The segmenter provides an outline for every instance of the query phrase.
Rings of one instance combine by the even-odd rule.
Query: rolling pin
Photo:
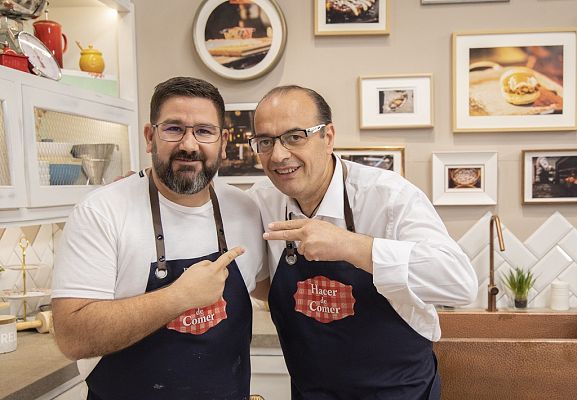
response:
[[[44,311],[36,314],[36,319],[32,321],[17,322],[16,325],[17,331],[29,329],[36,329],[40,333],[47,333],[51,331],[53,327],[52,315],[52,311]]]

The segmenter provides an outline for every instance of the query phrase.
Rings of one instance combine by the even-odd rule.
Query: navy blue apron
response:
[[[89,389],[88,400],[137,400],[176,400],[180,399],[195,400],[236,400],[249,398],[250,372],[250,343],[252,332],[252,310],[249,295],[237,265],[234,260],[228,267],[229,273],[223,295],[227,307],[214,309],[225,311],[226,317],[203,333],[191,334],[168,328],[169,324],[135,344],[118,352],[104,356],[86,379]],[[209,186],[214,212],[220,251],[200,258],[165,261],[162,227],[158,202],[158,194],[153,179],[149,176],[151,204],[157,248],[157,262],[151,263],[146,293],[171,284],[191,265],[203,260],[215,260],[227,250],[226,241],[217,198],[213,188]],[[205,330],[208,323],[214,323],[216,311],[210,315],[206,310],[212,307],[192,310],[184,318],[186,325]]]
[[[431,342],[414,331],[395,311],[384,296],[378,293],[374,286],[371,274],[344,261],[332,262],[310,262],[296,252],[294,243],[289,242],[281,257],[271,285],[269,303],[272,319],[276,327],[285,359],[291,378],[292,400],[377,400],[413,400],[440,399],[440,382],[436,369],[436,362]],[[344,194],[345,219],[348,230],[354,232],[354,222],[345,187]],[[343,184],[346,178],[346,168],[343,162]]]

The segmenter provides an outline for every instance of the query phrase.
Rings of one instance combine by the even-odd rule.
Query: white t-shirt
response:
[[[451,305],[461,305],[471,303],[475,298],[478,290],[476,274],[468,258],[453,239],[449,236],[443,223],[424,193],[397,173],[367,166],[345,160],[348,172],[346,186],[349,202],[353,213],[356,232],[374,237],[372,252],[373,268],[373,282],[378,292],[385,297],[400,316],[416,331],[427,339],[435,341],[440,338],[441,331],[434,304]],[[265,228],[270,222],[285,220],[285,210],[293,213],[294,218],[306,218],[295,201],[278,191],[270,181],[266,180],[257,183],[248,191],[258,204]],[[327,221],[345,229],[343,193],[343,173],[340,160],[337,156],[333,177],[318,210],[313,218]],[[271,277],[275,272],[285,245],[284,240],[269,241],[268,263]]]

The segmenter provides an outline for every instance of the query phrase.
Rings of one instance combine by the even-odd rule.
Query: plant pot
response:
[[[515,298],[514,301],[515,308],[518,308],[523,309],[527,308],[527,303],[528,303],[527,299],[519,299]]]

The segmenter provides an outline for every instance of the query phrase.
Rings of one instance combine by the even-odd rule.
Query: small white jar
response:
[[[0,353],[6,353],[11,352],[16,350],[17,346],[17,338],[16,317],[12,315],[0,315]]]
[[[569,284],[570,283],[558,280],[556,280],[551,283],[551,292],[550,290],[551,298],[551,309],[557,311],[565,311],[569,309]]]

